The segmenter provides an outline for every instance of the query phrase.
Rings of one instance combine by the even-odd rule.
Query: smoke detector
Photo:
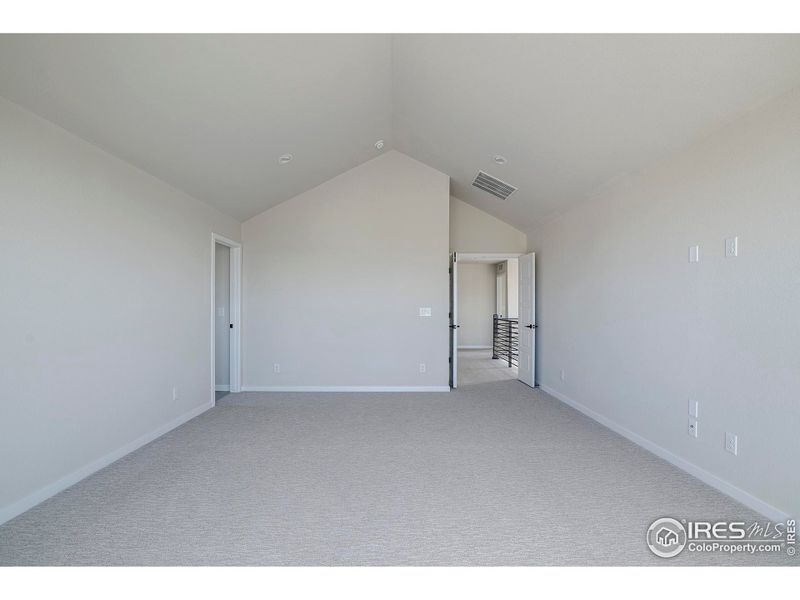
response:
[[[380,139],[381,140],[377,140],[374,145],[377,150],[382,150],[384,147],[384,140]]]

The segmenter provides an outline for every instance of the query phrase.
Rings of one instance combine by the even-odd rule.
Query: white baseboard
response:
[[[248,386],[242,386],[242,391],[259,392],[450,392],[450,386]]]
[[[224,391],[229,392],[230,390],[230,386],[226,384],[222,385],[215,385],[215,391]]]
[[[213,401],[197,407],[150,432],[119,448],[87,464],[73,472],[13,503],[0,509],[0,524],[4,523],[60,492],[143,446],[156,439],[206,411],[214,406]]]
[[[459,350],[485,350],[492,349],[492,346],[476,345],[460,345],[456,348]]]
[[[690,462],[595,411],[559,392],[544,385],[540,385],[541,390],[579,411],[599,423],[640,446],[675,466],[753,510],[776,522],[786,521],[791,516],[776,507],[758,498],[712,473]]]

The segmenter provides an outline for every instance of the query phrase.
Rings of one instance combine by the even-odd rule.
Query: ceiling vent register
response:
[[[480,170],[472,183],[473,186],[485,191],[502,200],[506,199],[517,190],[517,188],[490,175]]]

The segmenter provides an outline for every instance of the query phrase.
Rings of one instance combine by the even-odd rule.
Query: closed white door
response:
[[[535,317],[535,254],[533,253],[519,257],[519,354],[518,377],[520,381],[532,387],[535,385],[535,332],[536,328]]]

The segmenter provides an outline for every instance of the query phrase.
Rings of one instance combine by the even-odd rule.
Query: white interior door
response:
[[[450,317],[449,321],[450,335],[450,385],[453,389],[457,387],[458,364],[458,312],[457,291],[458,287],[457,282],[457,257],[456,253],[452,253],[450,259],[450,266],[449,270],[450,276]]]
[[[520,256],[519,263],[519,353],[518,379],[532,388],[535,384],[535,331],[536,327],[535,318],[535,253]]]

